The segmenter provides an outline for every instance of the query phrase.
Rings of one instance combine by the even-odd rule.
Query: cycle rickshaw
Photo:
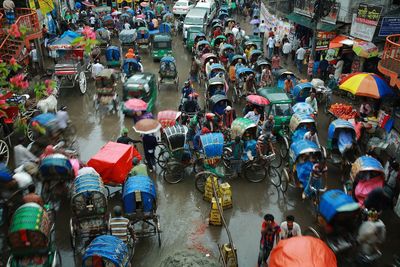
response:
[[[300,83],[294,86],[291,93],[292,95],[293,100],[295,103],[300,102],[304,102],[306,98],[310,95],[312,88],[313,90],[313,86],[311,83],[307,82],[308,83]]]
[[[71,205],[72,215],[70,221],[70,225],[71,245],[75,254],[76,254],[85,249],[88,244],[97,236],[107,234],[108,228],[108,217],[106,216],[107,210],[107,192],[99,175],[93,171],[93,173],[82,174],[77,176],[73,183],[71,198]]]
[[[210,46],[210,43],[206,40],[201,40],[197,42],[195,47],[194,50],[194,54],[196,58],[200,57],[202,54],[203,49],[207,46]]]
[[[205,83],[207,77],[206,68],[206,64],[212,59],[214,63],[216,63],[218,62],[218,58],[215,54],[211,53],[205,53],[207,54],[203,54],[200,59],[200,69],[199,82],[200,84]]]
[[[149,52],[150,46],[150,33],[148,29],[144,27],[140,27],[137,30],[136,44],[137,43],[139,49],[147,49]]]
[[[159,77],[158,84],[158,90],[160,90],[162,84],[173,84],[176,86],[176,90],[179,90],[179,79],[175,58],[171,56],[165,56],[161,58],[160,63]]]
[[[6,265],[9,267],[16,266],[31,266],[54,267],[61,266],[61,257],[55,245],[55,238],[54,223],[49,212],[39,205],[35,203],[26,203],[17,209],[13,216],[9,229],[8,242],[11,250],[11,254]]]
[[[217,54],[219,53],[220,45],[220,44],[224,42],[225,44],[226,40],[226,37],[223,35],[219,35],[212,39],[210,43],[211,43],[211,47],[214,49],[214,53]]]
[[[105,28],[100,28],[95,31],[96,37],[97,42],[98,40],[98,44],[100,48],[105,49],[110,42],[111,38],[110,36],[110,32]]]
[[[236,79],[232,96],[232,102],[239,102],[240,98],[247,95],[248,94],[255,93],[256,88],[255,87],[255,72],[251,68],[245,67],[240,68],[236,69],[235,73]]]
[[[62,131],[58,124],[56,117],[53,113],[43,113],[45,114],[40,114],[32,118],[28,127],[28,138],[32,141],[44,147],[51,144],[56,144],[60,140],[62,135]]]
[[[377,188],[382,188],[385,183],[385,174],[384,169],[381,164],[378,160],[372,157],[368,156],[361,156],[353,163],[351,168],[349,186],[345,187],[346,193],[353,196],[358,203],[362,206],[364,205],[364,201],[368,195],[371,191]]]
[[[142,71],[142,67],[137,59],[125,59],[122,66],[121,78],[121,82],[124,83],[132,76],[136,73],[140,73]]]
[[[108,68],[120,68],[121,66],[121,51],[119,47],[115,46],[108,46],[105,52],[106,62],[106,64]]]
[[[218,52],[220,61],[224,66],[224,68],[226,68],[228,64],[229,58],[229,56],[233,57],[235,50],[233,46],[233,45],[227,43],[226,42],[220,50],[221,53],[219,53]]]
[[[321,148],[315,143],[311,141],[307,140],[300,140],[291,144],[289,154],[289,165],[287,168],[283,168],[281,174],[281,188],[282,192],[286,192],[289,186],[297,188],[298,187],[302,184],[303,188],[306,188],[314,163],[318,161],[322,156]]]
[[[118,38],[122,47],[136,47],[136,43],[135,42],[137,39],[137,30],[135,29],[124,29],[118,34]]]
[[[290,76],[290,78],[292,81],[294,86],[296,85],[297,79],[294,73],[291,72],[285,69],[280,69],[274,72],[273,73],[274,77],[277,82],[276,84],[277,88],[284,90],[284,83],[287,78],[287,76]]]
[[[159,248],[161,245],[161,230],[159,217],[156,213],[157,207],[157,195],[154,183],[150,177],[141,175],[129,177],[125,182],[122,197],[125,216],[130,220],[130,223],[134,228],[135,233],[138,238],[144,238],[152,236],[157,236]],[[142,221],[141,228],[138,224]],[[143,227],[144,223],[147,227]]]
[[[217,94],[223,95],[227,95],[228,89],[228,85],[227,87],[226,81],[223,77],[217,76],[208,80],[206,84],[205,97],[206,100],[208,100],[212,97]]]
[[[251,67],[253,68],[254,66],[260,58],[261,56],[262,58],[263,52],[261,50],[257,49],[253,49],[253,51],[252,49],[249,55],[248,61],[250,66]]]
[[[186,139],[188,130],[187,126],[176,125],[163,129],[162,138],[162,142],[166,145],[164,149],[161,150],[158,156],[157,161],[162,170],[162,174],[165,181],[171,184],[175,184],[180,182],[185,176],[184,172],[186,167],[191,166],[191,162],[190,160],[191,156],[188,145]]]
[[[181,112],[173,110],[166,110],[158,112],[157,119],[160,123],[163,129],[166,128],[174,126],[178,123],[180,122],[180,120]]]
[[[231,102],[226,95],[222,94],[215,94],[207,100],[209,111],[215,114],[217,114],[221,116],[223,115],[227,106],[232,106],[232,104]]]
[[[113,110],[116,114],[118,107],[118,95],[116,91],[117,85],[117,76],[116,72],[112,69],[103,69],[96,77],[95,85],[96,89],[96,92],[93,97],[93,101],[95,109],[98,110],[100,106],[106,106],[110,111]]]
[[[253,68],[256,74],[256,78],[257,84],[260,84],[261,82],[261,77],[262,71],[265,67],[266,68],[272,69],[272,67],[270,63],[266,60],[264,59],[260,59],[256,61]]]
[[[133,256],[133,249],[129,248],[130,247],[117,237],[110,235],[102,235],[95,238],[90,244],[86,250],[83,256],[82,261],[82,266],[85,267],[111,266],[112,267],[130,267]]]
[[[197,52],[201,52],[202,50],[203,49],[198,49],[199,47],[199,43],[202,42],[202,48],[204,48],[205,44],[206,44],[210,45],[206,38],[205,34],[202,32],[200,32],[196,34],[193,40],[193,44],[192,53],[197,50]],[[197,54],[196,52],[195,54]]]

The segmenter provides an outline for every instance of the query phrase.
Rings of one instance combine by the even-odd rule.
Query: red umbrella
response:
[[[124,103],[125,109],[132,111],[145,111],[147,108],[147,103],[140,99],[139,99],[134,98],[129,100]]]
[[[133,126],[133,129],[138,133],[145,134],[149,134],[157,132],[161,127],[161,125],[157,120],[151,119],[143,119],[139,121]]]
[[[270,101],[264,97],[263,97],[259,95],[248,95],[246,98],[247,101],[253,104],[260,106],[265,106],[271,103],[270,102]]]

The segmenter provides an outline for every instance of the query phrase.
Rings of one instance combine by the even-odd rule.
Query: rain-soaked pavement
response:
[[[221,227],[208,225],[207,221],[210,208],[210,203],[204,201],[201,194],[195,189],[193,175],[188,175],[180,184],[172,185],[165,182],[153,172],[152,177],[156,183],[158,196],[158,213],[161,219],[162,237],[162,244],[159,248],[156,238],[143,239],[137,244],[133,260],[133,266],[158,266],[162,259],[175,251],[185,249],[194,249],[218,258],[218,250],[217,245],[229,242],[225,230]],[[223,211],[237,249],[239,265],[243,267],[256,266],[262,218],[265,213],[271,213],[275,216],[277,223],[283,221],[288,214],[295,215],[297,222],[304,228],[315,223],[310,200],[303,202],[299,191],[291,191],[285,199],[267,180],[259,184],[250,183],[242,178],[229,181],[233,191],[233,209]],[[93,100],[94,89],[92,82],[85,96],[81,96],[77,89],[63,89],[59,99],[59,104],[68,106],[70,117],[77,129],[78,141],[81,159],[86,162],[107,142],[111,140],[116,140],[122,127],[130,129],[130,136],[137,137],[132,129],[133,123],[131,118],[125,118],[121,113],[115,114],[100,111],[96,112],[93,106]],[[69,223],[71,214],[68,200],[64,198],[57,214],[56,224],[57,246],[61,253],[64,266],[74,266],[74,259],[70,244]],[[397,251],[400,246],[400,231],[393,226],[399,223],[399,219],[391,213],[384,216],[384,221],[388,226],[388,239],[385,245],[385,259],[391,259],[391,254]],[[183,47],[181,36],[174,37],[173,48],[173,54],[177,61],[180,83],[188,78],[191,56]],[[159,91],[155,114],[160,110],[171,109],[177,109],[180,96],[174,87],[164,87]],[[141,53],[143,63],[145,71],[157,74],[159,69],[159,63],[154,63],[148,54]],[[321,143],[325,144],[328,122],[325,116],[321,115],[318,122]],[[338,186],[339,170],[331,166],[329,187]],[[113,206],[121,203],[121,196],[117,195],[109,201],[109,211]],[[195,87],[202,93],[204,88]],[[118,87],[121,96],[121,83]],[[237,107],[239,115],[241,109]]]

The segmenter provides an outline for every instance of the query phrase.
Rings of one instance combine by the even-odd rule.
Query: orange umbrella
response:
[[[269,267],[337,267],[336,257],[332,250],[321,240],[310,236],[299,236],[280,241],[276,247],[272,251],[270,256]]]

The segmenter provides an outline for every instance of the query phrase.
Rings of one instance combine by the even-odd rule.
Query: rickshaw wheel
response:
[[[82,95],[86,93],[87,87],[87,82],[85,73],[83,71],[79,73],[79,88]]]
[[[0,140],[0,156],[1,154],[4,158],[4,164],[7,165],[8,165],[9,159],[9,148],[7,144],[4,140]]]
[[[204,194],[205,190],[205,186],[207,178],[210,176],[216,176],[212,173],[207,171],[204,171],[197,174],[196,173],[195,180],[195,186],[198,191],[203,194]]]
[[[74,252],[75,255],[76,243],[75,236],[76,236],[73,225],[72,218],[70,220],[70,237],[71,247]]]
[[[183,166],[180,162],[173,161],[171,162],[167,162],[163,177],[165,181],[171,184],[176,184],[180,182],[183,178],[184,167]]]
[[[290,178],[288,173],[286,169],[287,168],[282,168],[280,176],[281,176],[281,181],[280,188],[283,193],[286,193],[288,188],[288,186],[290,182]]]
[[[271,182],[277,189],[281,186],[282,182],[281,176],[280,175],[277,169],[271,166],[268,168],[268,172],[269,178]]]
[[[321,237],[317,230],[316,231],[313,227],[309,226],[304,232],[303,235],[307,236],[311,236],[316,238],[321,239]]]
[[[282,159],[284,159],[288,156],[289,148],[289,143],[286,137],[282,137],[279,139],[281,139],[279,143],[278,141],[279,151],[280,155]]]
[[[161,150],[159,154],[158,153],[157,161],[157,165],[163,170],[165,170],[167,165],[169,156],[169,152],[166,150]]]
[[[277,153],[275,152],[275,158],[274,160],[270,162],[270,166],[271,166],[275,168],[279,168],[282,164],[282,158],[281,153]],[[278,151],[279,147],[280,146],[276,143],[273,144],[274,148],[274,152],[275,151]]]
[[[244,167],[244,174],[247,180],[251,182],[256,183],[263,181],[266,178],[267,174],[267,168],[257,163],[252,163]]]

